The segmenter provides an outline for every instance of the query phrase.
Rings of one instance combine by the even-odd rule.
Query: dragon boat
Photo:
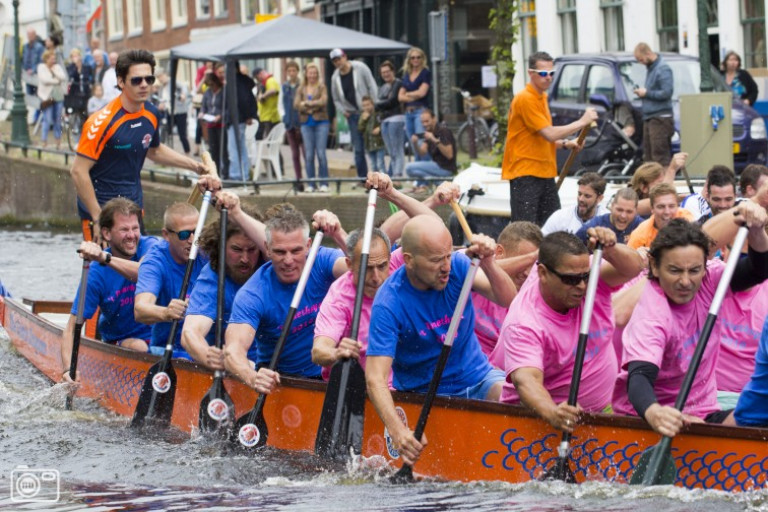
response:
[[[466,399],[437,397],[425,432],[429,442],[414,469],[418,475],[456,481],[501,481],[520,483],[540,477],[556,460],[560,434],[524,407]],[[678,470],[675,484],[687,488],[702,488],[741,492],[768,488],[768,429],[723,427],[718,425],[688,425],[673,441],[672,451]],[[577,482],[597,480],[623,483],[628,481],[643,451],[659,441],[659,437],[639,418],[596,414],[584,415],[572,438],[571,463]],[[145,374],[157,358],[106,344],[84,337],[81,342],[78,368],[82,380],[77,396],[89,397],[115,413],[129,417],[133,414]],[[59,350],[63,330],[44,313],[69,313],[71,304],[63,302],[0,299],[0,321],[18,352],[55,383],[61,378]],[[326,385],[319,381],[283,377],[281,386],[268,399],[263,413],[269,428],[269,445],[286,450],[313,451]],[[192,362],[178,360],[174,364],[178,379],[172,426],[190,433],[197,427],[200,402],[212,383],[213,373]],[[399,456],[372,405],[368,402],[365,413],[362,456],[381,456],[397,467],[401,464]],[[422,405],[423,395],[414,393],[393,393],[397,410],[403,420],[413,429]],[[225,385],[235,405],[238,416],[250,410],[257,397],[255,392],[236,379],[227,377]]]

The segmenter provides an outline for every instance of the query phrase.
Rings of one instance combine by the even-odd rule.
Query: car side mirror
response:
[[[610,100],[606,96],[602,94],[593,94],[589,96],[589,103],[592,104],[601,106],[607,110],[612,110],[612,104]]]

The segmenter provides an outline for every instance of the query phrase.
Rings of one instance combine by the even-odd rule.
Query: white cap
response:
[[[346,55],[344,51],[339,48],[335,48],[337,49],[333,49],[330,53],[330,59],[332,60]]]

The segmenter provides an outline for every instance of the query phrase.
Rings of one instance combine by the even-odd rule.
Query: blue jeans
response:
[[[61,120],[63,105],[63,101],[58,101],[43,111],[44,116],[42,124],[42,128],[41,139],[43,143],[47,142],[49,127],[52,123],[54,127],[54,137],[57,142],[60,141],[62,134],[62,127]]]
[[[394,177],[404,177],[405,156],[404,151],[404,133],[405,122],[385,121],[381,125],[382,135],[385,145],[390,156],[390,164],[388,174]]]
[[[245,138],[245,133],[246,123],[239,123],[239,129],[240,150],[239,166],[238,163],[238,153],[237,142],[235,138],[235,132],[234,125],[230,125],[227,129],[227,145],[229,160],[229,179],[234,180],[239,180],[248,179],[250,167]]]
[[[319,164],[319,174],[320,178],[328,178],[328,167],[326,154],[327,142],[330,126],[330,122],[324,122],[310,126],[305,124],[301,125],[301,131],[304,144],[305,154],[305,160],[307,175],[309,179],[315,178],[315,155]],[[321,185],[328,186],[328,181],[322,181]],[[310,182],[310,186],[317,186],[317,182]]]
[[[423,134],[425,130],[423,126],[420,118],[423,108],[419,108],[414,111],[405,113],[405,129],[408,141],[411,146],[416,161],[429,161],[430,157],[427,155],[420,155],[412,143],[412,136],[415,134]]]
[[[350,114],[347,120],[350,131],[351,139],[353,145],[355,165],[358,177],[365,179],[367,176],[368,171],[365,154],[363,134],[358,129],[358,124],[360,116],[359,112],[354,114]]]
[[[385,153],[385,149],[381,149],[367,152],[369,157],[371,161],[371,167],[373,172],[386,172],[385,165],[385,158],[384,160]]]
[[[406,174],[411,178],[436,177],[449,177],[453,175],[453,172],[441,168],[438,164],[431,160],[427,161],[417,161],[409,163],[406,167]],[[426,185],[426,182],[420,181],[419,180],[418,185]]]

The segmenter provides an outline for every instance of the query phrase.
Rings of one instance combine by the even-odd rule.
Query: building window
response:
[[[752,68],[761,67],[766,67],[765,22],[765,4],[763,0],[741,0],[741,19],[744,31],[745,67]]]
[[[520,23],[520,40],[522,45],[523,55],[523,61],[527,69],[527,61],[529,56],[537,51],[537,28],[535,12],[535,0],[521,0],[519,6],[519,10],[518,14]],[[527,77],[527,72],[523,75]]]
[[[149,4],[150,6],[151,30],[156,31],[164,30],[166,27],[166,19],[165,0],[150,0]]]
[[[186,25],[187,23],[187,4],[186,0],[171,0],[171,6],[172,24],[174,27]]]
[[[705,5],[707,14],[707,27],[717,27],[719,23],[718,6],[718,0],[707,0]]]
[[[563,51],[564,54],[578,53],[578,38],[576,14],[576,0],[557,0],[557,12],[560,19],[562,39]]]
[[[143,30],[142,21],[143,23],[142,14],[142,4],[141,0],[127,0],[128,28],[128,36],[141,34]]]
[[[310,7],[314,7],[315,3],[315,0],[300,0],[300,9],[302,10],[310,8]]]
[[[214,17],[220,18],[228,16],[228,0],[213,0],[214,13]]]
[[[280,14],[280,4],[279,0],[259,0],[259,14]]]
[[[113,38],[122,37],[124,30],[123,9],[122,0],[106,0],[106,6],[108,21],[108,38],[112,39]]]
[[[196,12],[197,18],[210,18],[211,14],[211,0],[196,0]]]
[[[603,14],[604,28],[604,49],[607,51],[624,51],[623,1],[619,0],[601,0],[601,6]]]
[[[660,43],[659,46],[660,51],[675,52],[679,52],[678,20],[676,0],[656,0],[657,28]]]

